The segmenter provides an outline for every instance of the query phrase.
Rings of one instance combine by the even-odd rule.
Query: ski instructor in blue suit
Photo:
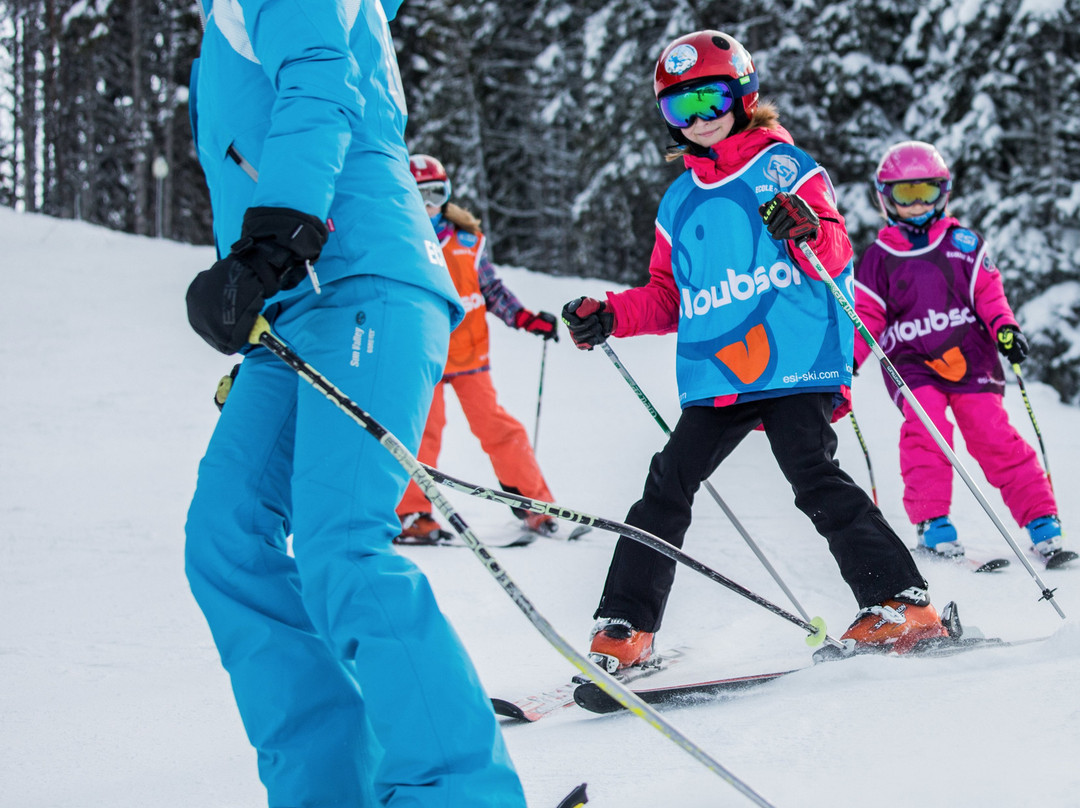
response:
[[[397,13],[394,0],[202,0],[206,31],[192,79],[193,127],[210,192],[219,261],[196,277],[187,293],[188,320],[205,340],[222,353],[248,352],[204,457],[187,523],[186,570],[192,591],[211,628],[273,808],[401,806],[525,807],[524,795],[488,701],[461,643],[439,610],[424,574],[391,547],[400,527],[395,510],[408,478],[388,452],[266,349],[247,346],[247,336],[261,310],[281,337],[415,452],[435,384],[441,379],[451,330],[464,315],[410,170],[404,140],[406,109],[385,13]]]

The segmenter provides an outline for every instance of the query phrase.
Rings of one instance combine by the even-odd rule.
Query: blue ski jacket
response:
[[[401,6],[398,0],[201,0],[205,28],[200,57],[193,66],[190,107],[197,148],[210,191],[217,251],[223,255],[239,236],[244,212],[250,206],[289,207],[326,220],[332,232],[315,269],[321,284],[359,274],[383,275],[435,292],[450,304],[452,326],[465,315],[447,271],[442,252],[411,175],[404,140],[406,106],[387,20]],[[273,298],[270,303],[312,292],[312,284],[306,282]]]

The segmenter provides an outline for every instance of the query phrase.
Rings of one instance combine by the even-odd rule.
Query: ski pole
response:
[[[331,383],[274,334],[265,318],[260,315],[249,336],[250,343],[264,346],[289,366],[386,448],[461,536],[467,545],[534,626],[557,651],[604,691],[631,712],[644,720],[761,808],[775,807],[684,735],[652,707],[644,702],[625,686],[595,665],[571,646],[540,613],[448,501],[443,497],[434,481],[403,444],[342,391]]]
[[[808,614],[736,516],[709,481],[705,480],[703,484],[705,488],[719,506],[771,576],[805,620],[810,621]],[[604,341],[599,345],[666,435],[670,436],[671,430],[640,387],[626,369],[608,343]]]
[[[630,525],[517,494],[495,490],[457,479],[435,468],[422,464],[425,471],[437,482],[455,490],[500,504],[549,515],[569,522],[587,525],[611,532],[640,543],[697,572],[741,596],[807,631],[806,644],[813,647],[826,643],[840,649],[848,648],[843,643],[829,636],[823,618],[803,619],[760,596],[700,562],[673,545],[652,534]]]
[[[827,271],[804,238],[797,245],[848,316],[861,336],[882,365],[900,392],[958,473],[1041,590],[1040,600],[1047,600],[1063,620],[1067,616],[1054,598],[1054,591],[1045,584],[1025,556],[974,481],[876,340],[870,333],[850,302]]]
[[[537,448],[540,422],[541,406],[548,344],[548,340],[544,338],[540,367],[539,382],[535,424],[532,449],[535,456]]]
[[[1021,393],[1030,419],[1039,442],[1043,460],[1044,469],[1052,491],[1053,488],[1048,459],[1042,435],[1034,414],[1023,378],[1022,372],[1019,363],[1012,363],[1012,368],[1016,376]]]
[[[851,422],[865,457],[868,470],[873,501],[875,506],[879,505],[873,470],[867,445],[859,426],[853,410],[849,413]]]

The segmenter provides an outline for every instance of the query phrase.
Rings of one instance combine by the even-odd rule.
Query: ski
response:
[[[529,696],[513,701],[497,698],[490,699],[495,712],[499,716],[521,722],[534,722],[544,717],[574,704],[574,693],[577,687],[592,681],[581,674],[577,674],[568,683],[551,690]],[[647,666],[633,668],[619,672],[614,677],[624,684],[629,684],[667,669],[681,659],[685,652],[685,648],[673,648],[654,657]]]
[[[586,534],[592,531],[593,527],[589,525],[579,525],[571,531],[566,540],[569,541],[574,541],[579,539]]]
[[[1076,552],[1070,550],[1060,549],[1047,556],[1043,555],[1030,547],[1029,554],[1045,567],[1046,570],[1058,569],[1076,560],[1080,557]]]
[[[523,529],[519,532],[502,537],[490,537],[481,535],[477,536],[483,544],[490,547],[497,548],[524,547],[532,544],[542,535],[536,532]],[[450,540],[441,543],[441,546],[464,547],[468,546],[460,537],[453,535]]]
[[[655,688],[634,689],[634,693],[645,702],[655,705],[690,705],[713,700],[726,694],[737,693],[781,678],[800,671],[812,669],[814,664],[791,669]],[[1045,637],[1014,641],[1007,641],[1000,638],[978,636],[976,629],[971,636],[935,638],[921,641],[910,652],[894,655],[901,658],[929,658],[950,656],[978,649],[1012,647],[1042,641]],[[622,705],[605,693],[594,683],[585,681],[572,690],[574,702],[588,711],[601,714],[613,713],[623,709]],[[847,654],[820,655],[820,651],[815,654],[815,665],[827,661],[846,659],[865,654],[891,654],[887,648],[879,649],[857,649]]]
[[[987,559],[971,556],[966,553],[958,556],[945,556],[922,545],[918,545],[910,550],[920,558],[925,558],[947,563],[966,568],[975,573],[981,573],[992,572],[1007,567],[1011,564],[1008,558],[993,558]]]
[[[424,536],[408,536],[404,534],[398,536],[394,538],[393,543],[399,546],[439,546],[451,544],[456,538],[455,534],[451,531],[440,528]]]
[[[586,792],[587,783],[582,783],[571,791],[559,804],[556,808],[580,808],[589,802]]]
[[[740,691],[775,680],[804,668],[797,668],[788,670],[759,674],[749,675],[656,688],[636,689],[632,692],[648,704],[658,705],[681,703],[689,704],[709,697],[715,697],[724,693]],[[623,709],[622,705],[606,693],[593,682],[584,682],[573,689],[573,699],[576,704],[591,712],[603,714],[619,711]]]

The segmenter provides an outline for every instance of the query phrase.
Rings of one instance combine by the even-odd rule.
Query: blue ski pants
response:
[[[204,457],[187,523],[186,569],[191,589],[209,624],[257,758],[271,808],[525,806],[523,793],[487,697],[462,645],[438,607],[425,575],[391,546],[401,526],[395,511],[408,477],[386,449],[268,350],[257,347],[246,356]],[[418,447],[434,384],[440,380],[450,335],[447,302],[426,290],[379,276],[353,276],[325,286],[321,295],[304,295],[268,310],[275,333],[414,452]],[[291,556],[285,538],[293,534]]]

